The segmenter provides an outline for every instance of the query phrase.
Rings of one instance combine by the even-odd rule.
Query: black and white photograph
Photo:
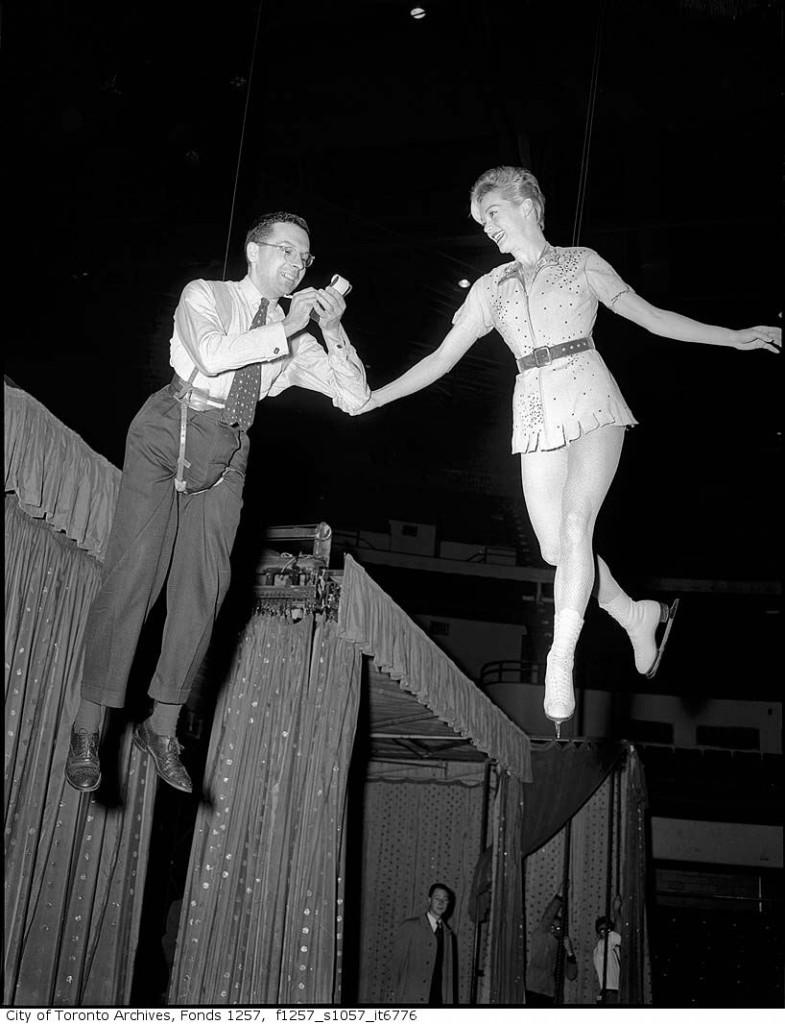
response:
[[[784,25],[782,0],[421,0],[228,0],[218,3],[29,0],[2,11],[7,286],[5,364],[5,813],[4,1012],[12,1022],[148,1021],[450,1021],[459,1013],[494,1024],[525,1010],[782,1011],[784,1000],[782,709],[782,68]]]

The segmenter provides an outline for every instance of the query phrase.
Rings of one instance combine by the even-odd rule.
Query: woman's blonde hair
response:
[[[524,167],[500,166],[484,172],[473,185],[470,195],[471,215],[479,221],[479,203],[486,194],[492,191],[497,191],[510,201],[519,202],[530,199],[535,207],[539,228],[544,229],[544,214],[545,200],[535,176]]]

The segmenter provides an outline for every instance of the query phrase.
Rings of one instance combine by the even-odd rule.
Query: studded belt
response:
[[[594,348],[593,338],[589,337],[582,337],[551,346],[540,346],[533,349],[532,353],[516,360],[520,373],[531,369],[545,367],[556,360],[576,353]]]

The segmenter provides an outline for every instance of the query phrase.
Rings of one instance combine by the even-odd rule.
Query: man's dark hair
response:
[[[248,230],[245,239],[245,245],[251,242],[259,243],[269,236],[275,224],[280,223],[291,223],[301,228],[310,236],[310,230],[305,219],[295,214],[284,211],[277,211],[261,215]]]
[[[433,895],[436,890],[441,889],[445,891],[448,895],[451,901],[454,895],[451,889],[446,885],[437,881],[436,883],[432,884],[428,891],[428,898],[430,899]]]
[[[613,922],[607,917],[603,916],[597,918],[595,922],[595,932],[598,932],[601,927],[604,926],[610,931],[613,926]]]

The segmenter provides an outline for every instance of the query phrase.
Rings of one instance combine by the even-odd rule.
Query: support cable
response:
[[[249,72],[246,94],[235,173],[225,251],[222,274],[222,280],[226,279],[229,254],[234,218],[240,171],[251,93],[261,18],[262,0],[259,0]]]
[[[605,17],[606,0],[601,0],[595,42],[593,63],[581,160],[575,218],[571,246],[578,246],[582,225],[587,187],[591,141],[596,110],[603,28]]]

